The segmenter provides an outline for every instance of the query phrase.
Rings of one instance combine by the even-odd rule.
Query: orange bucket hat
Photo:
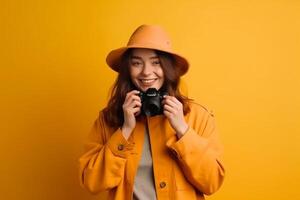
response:
[[[181,76],[185,74],[188,71],[189,65],[188,61],[182,56],[176,53],[172,50],[171,43],[170,39],[166,32],[159,26],[155,25],[141,25],[135,30],[128,41],[127,46],[123,47],[113,50],[107,55],[106,60],[107,63],[114,71],[119,72],[120,65],[123,54],[129,49],[134,48],[144,48],[162,51],[162,52],[166,52],[172,55],[175,61],[175,66]]]

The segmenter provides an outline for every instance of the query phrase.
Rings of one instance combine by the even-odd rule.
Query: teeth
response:
[[[148,79],[146,80],[144,79],[140,80],[144,83],[150,83],[154,81],[156,80],[154,79]]]

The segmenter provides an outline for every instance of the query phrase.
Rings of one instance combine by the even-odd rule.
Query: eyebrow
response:
[[[131,56],[131,59],[141,59],[142,61],[142,57],[136,56]],[[160,57],[157,56],[154,56],[150,57],[150,59],[156,59]]]

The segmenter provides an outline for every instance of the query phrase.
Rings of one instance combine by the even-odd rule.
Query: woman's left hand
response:
[[[169,120],[170,124],[175,131],[176,131],[178,138],[180,138],[184,135],[188,128],[188,126],[184,118],[183,107],[182,103],[174,97],[172,96],[165,95],[163,100],[162,102],[164,110],[164,114],[167,118]]]

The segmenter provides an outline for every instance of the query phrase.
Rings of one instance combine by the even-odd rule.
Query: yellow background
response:
[[[125,45],[132,31],[141,24],[160,24],[169,32],[173,40],[174,48],[190,59],[191,67],[184,79],[184,87],[188,95],[214,111],[224,144],[227,175],[223,187],[208,200],[268,200],[299,199],[300,163],[299,123],[300,109],[299,78],[300,56],[300,1],[292,0],[255,1],[221,0],[204,1],[188,0],[183,1],[162,0],[128,1],[28,0],[2,0],[0,4],[1,29],[0,34],[0,72],[1,161],[0,170],[1,174],[0,197],[5,200],[81,200],[103,199],[103,195],[92,196],[78,186],[77,161],[83,150],[83,142],[99,110],[105,106],[108,91],[116,75],[105,63],[105,57],[110,50]]]

